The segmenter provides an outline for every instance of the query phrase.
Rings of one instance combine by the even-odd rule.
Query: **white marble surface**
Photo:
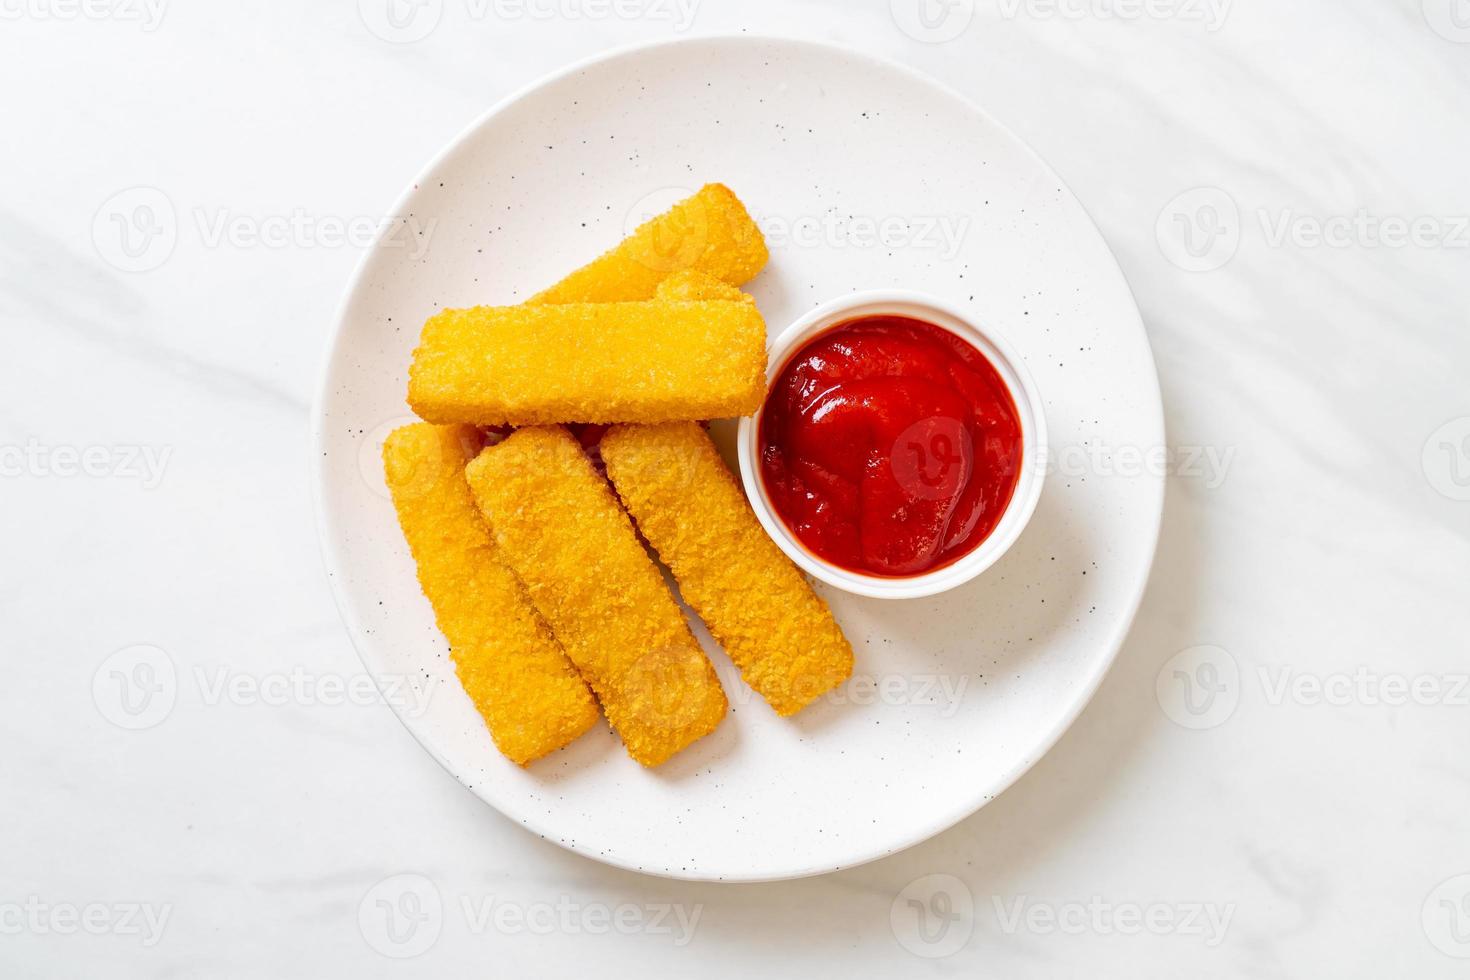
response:
[[[590,969],[613,978],[691,967],[708,976],[961,974],[1007,977],[1464,976],[1470,951],[1470,763],[1467,759],[1470,514],[1470,244],[1470,6],[1462,0],[957,2],[921,24],[911,4],[722,0],[607,4],[445,0],[438,28],[408,44],[376,37],[353,2],[0,2],[0,178],[0,388],[4,748],[0,797],[0,976],[15,977],[559,976]],[[610,870],[525,834],[461,789],[359,685],[361,669],[338,621],[321,571],[306,474],[308,406],[331,313],[360,250],[336,229],[379,217],[428,156],[497,98],[558,66],[618,44],[678,35],[749,30],[842,42],[919,67],[971,95],[1039,149],[1087,203],[1130,278],[1156,348],[1172,443],[1213,453],[1220,466],[1180,467],[1172,478],[1157,567],[1139,619],[1113,673],[1073,731],[1018,785],[956,829],[894,858],[825,878],[761,886],[690,885]],[[113,671],[145,681],[150,663],[178,683],[129,716]],[[433,884],[419,931],[388,933],[378,899],[397,903]],[[129,257],[113,215],[173,231]],[[1186,703],[1179,673],[1216,688]]]

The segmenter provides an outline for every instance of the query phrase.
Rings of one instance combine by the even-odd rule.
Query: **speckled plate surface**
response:
[[[334,591],[356,647],[412,733],[465,786],[529,830],[590,857],[644,872],[694,879],[763,880],[822,873],[890,854],[952,826],[1001,792],[1049,748],[1088,702],[1119,648],[1145,587],[1161,517],[1163,428],[1155,369],[1138,313],[1116,262],[1079,203],[1035,153],[972,104],[911,71],[838,48],[745,37],[694,40],[621,52],[562,72],[496,107],[443,152],[396,205],[397,225],[364,260],[343,304],[314,415],[319,523]],[[1053,455],[1043,499],[1024,536],[1000,563],[963,589],[932,599],[894,602],[827,594],[858,655],[850,684],[789,721],[775,717],[694,622],[722,677],[733,708],[718,730],[657,771],[641,770],[604,729],[523,771],[500,757],[454,674],[379,476],[378,449],[386,432],[406,419],[406,371],[420,325],[438,307],[517,302],[610,246],[633,226],[709,180],[730,184],[768,233],[772,263],[751,287],[773,334],[814,305],[855,289],[898,287],[950,297],[1000,326],[1031,368],[1046,405]]]

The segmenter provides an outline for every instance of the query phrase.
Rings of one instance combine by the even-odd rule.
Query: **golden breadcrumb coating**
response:
[[[652,299],[658,284],[671,274],[691,268],[738,286],[757,276],[770,257],[762,233],[735,194],[722,184],[711,184],[638,228],[632,235],[592,263],[571,273],[564,280],[531,298],[530,303],[616,302]]]
[[[766,362],[764,322],[753,304],[744,302],[647,302],[475,308],[443,311],[427,322],[410,368],[409,405],[425,421],[490,426],[583,422],[590,423],[643,422],[728,417],[753,413],[763,400]]]
[[[499,444],[485,449],[466,469],[467,478],[504,557],[525,584],[530,597],[596,695],[632,759],[654,767],[717,727],[728,704],[711,663],[690,631],[663,578],[639,542],[630,521],[575,439],[561,427],[521,429]]]
[[[685,601],[699,614],[739,668],[746,682],[769,702],[779,715],[790,716],[849,677],[853,664],[853,651],[824,601],[816,595],[800,571],[764,532],[746,499],[706,432],[695,422],[615,426],[604,435],[599,448],[611,480],[642,533],[673,572]]]
[[[753,297],[734,286],[718,278],[696,270],[686,270],[673,274],[657,286],[655,298],[664,301],[730,301],[754,303]]]
[[[521,766],[571,742],[598,722],[599,712],[592,695],[535,609],[513,572],[502,561],[465,480],[464,466],[482,447],[482,436],[471,427],[416,424],[394,430],[384,444],[385,473],[402,528],[417,564],[419,581],[433,608],[439,628],[448,639],[457,674],[502,753]]]

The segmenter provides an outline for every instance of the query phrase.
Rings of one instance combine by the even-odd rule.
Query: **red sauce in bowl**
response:
[[[1023,447],[1019,414],[1008,388],[987,358],[965,340],[935,325],[906,317],[879,315],[847,321],[814,338],[786,362],[768,395],[759,428],[760,472],[768,497],[785,526],[816,556],[850,571],[877,576],[910,577],[949,565],[975,549],[995,528],[1017,488]]]

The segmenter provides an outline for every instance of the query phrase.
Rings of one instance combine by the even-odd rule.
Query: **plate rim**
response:
[[[1146,558],[1130,585],[1126,611],[1102,643],[1105,651],[1056,722],[1017,763],[986,784],[959,810],[924,822],[916,832],[874,854],[865,851],[838,865],[805,866],[774,873],[735,874],[646,868],[561,838],[538,817],[522,817],[507,812],[462,779],[451,763],[415,729],[391,699],[387,699],[393,715],[411,736],[457,783],[514,825],[581,857],[637,874],[690,882],[761,883],[813,877],[857,867],[901,853],[961,824],[1004,793],[1051,751],[1089,705],[1113,667],[1137,618],[1156,562],[1166,500],[1167,480],[1163,473],[1150,473],[1146,485],[1154,498]],[[1160,445],[1168,445],[1157,361],[1130,281],[1090,211],[1066,181],[1034,147],[974,100],[943,81],[906,64],[844,44],[767,33],[725,32],[620,45],[605,49],[544,74],[506,95],[473,119],[432,155],[395,199],[389,214],[399,214],[429,176],[483,127],[527,97],[591,67],[666,47],[732,44],[777,44],[802,47],[864,61],[875,67],[898,72],[953,99],[1015,142],[1074,202],[1101,242],[1126,296],[1151,369],[1146,392]],[[333,601],[357,658],[382,693],[388,694],[358,640],[363,628],[353,614],[339,572],[346,564],[339,551],[337,522],[326,506],[328,479],[325,409],[335,364],[344,336],[348,309],[364,282],[366,271],[380,245],[376,242],[361,254],[337,303],[319,363],[309,422],[310,483],[320,556]]]

